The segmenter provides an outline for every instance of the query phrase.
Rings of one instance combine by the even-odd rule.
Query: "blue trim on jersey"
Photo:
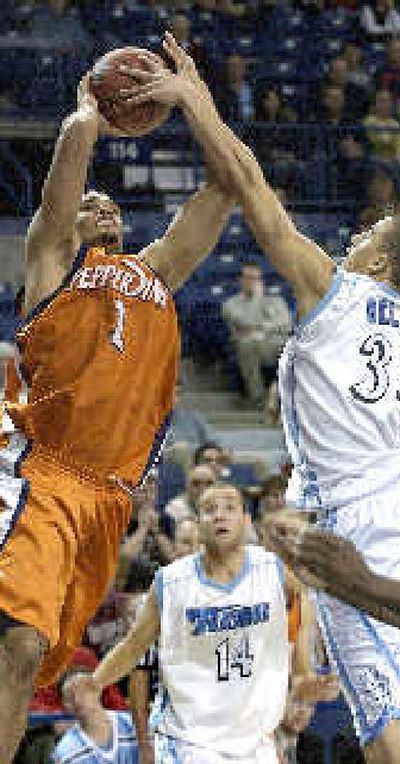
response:
[[[194,555],[194,565],[197,576],[201,584],[214,588],[221,591],[232,592],[250,572],[250,556],[248,548],[246,546],[244,562],[241,569],[237,575],[229,583],[225,584],[211,580],[207,577],[203,567],[202,556],[200,552]]]
[[[290,402],[291,409],[288,413],[288,426],[290,430],[294,446],[296,449],[296,459],[293,458],[295,470],[297,468],[301,477],[302,494],[296,501],[296,508],[313,509],[322,508],[322,501],[316,471],[310,468],[306,455],[300,451],[300,432],[295,401],[295,389],[296,385],[295,372],[295,355],[292,351],[289,370],[288,383],[290,387]]]
[[[162,613],[163,607],[163,568],[159,568],[155,571],[154,580],[154,588],[157,600],[160,613]]]
[[[361,731],[360,738],[360,745],[363,747],[372,742],[380,736],[384,730],[387,725],[393,720],[400,720],[400,711],[394,708],[394,712],[389,712],[385,709],[381,717],[367,730],[365,732]]]
[[[319,602],[317,598],[319,616],[322,622],[323,630],[325,638],[324,641],[328,648],[328,652],[332,654],[333,661],[336,665],[341,683],[346,696],[352,699],[352,705],[354,706],[357,717],[357,721],[360,731],[367,730],[368,726],[367,718],[364,710],[359,702],[356,688],[352,685],[350,677],[344,664],[341,659],[338,645],[330,629],[327,617],[326,617],[324,604]]]
[[[295,334],[299,332],[319,315],[338,293],[342,285],[345,273],[343,269],[338,268],[334,274],[329,288],[323,297],[314,308],[313,308],[301,319],[297,323],[295,327]]]
[[[281,559],[280,559],[277,555],[275,559],[276,563],[277,571],[280,582],[283,590],[285,590],[285,585],[286,579],[284,565]]]
[[[49,295],[38,303],[28,314],[22,323],[20,328],[25,326],[30,323],[30,321],[41,313],[53,302],[63,289],[68,286],[79,267],[82,265],[87,253],[87,247],[82,246],[79,250],[74,259],[70,269],[64,277],[60,285]]]
[[[370,633],[377,646],[377,652],[383,653],[386,657],[388,663],[396,675],[400,685],[400,668],[394,657],[392,653],[385,642],[380,636],[374,627],[369,617],[362,611],[360,611],[360,617],[367,629]],[[399,709],[400,712],[400,706]]]

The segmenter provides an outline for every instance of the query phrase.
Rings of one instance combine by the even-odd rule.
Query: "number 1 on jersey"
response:
[[[120,352],[124,352],[124,340],[123,335],[125,320],[125,305],[123,301],[119,299],[115,299],[116,317],[116,322],[115,327],[111,335],[111,342]]]

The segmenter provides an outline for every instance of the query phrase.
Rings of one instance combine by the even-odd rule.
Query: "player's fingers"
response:
[[[163,99],[163,94],[159,87],[158,89],[152,85],[148,86],[145,86],[141,88],[125,100],[128,103],[137,105],[151,100],[158,101]]]
[[[194,65],[193,61],[189,55],[180,47],[173,36],[170,32],[166,32],[163,42],[163,47],[166,52],[172,59],[175,63],[179,72],[183,67],[193,67]]]
[[[154,78],[154,72],[148,71],[125,65],[126,64],[121,64],[119,69],[122,73],[126,74],[135,81],[142,83],[146,83],[150,81]]]

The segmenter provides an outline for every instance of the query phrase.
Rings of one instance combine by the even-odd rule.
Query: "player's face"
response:
[[[392,218],[387,217],[379,221],[366,231],[360,234],[353,236],[344,265],[346,270],[358,273],[362,275],[374,275],[376,271],[375,266],[380,259],[385,256],[384,238],[393,224]]]
[[[102,246],[111,251],[121,251],[122,245],[123,227],[121,213],[119,207],[105,194],[100,194],[96,192],[90,192],[83,197],[76,221],[76,227],[80,238],[83,243],[94,246]]]
[[[199,513],[200,535],[200,540],[209,548],[229,550],[235,548],[244,542],[246,530],[246,517],[241,496],[236,489],[228,486],[226,488],[222,487],[207,489],[200,501]]]

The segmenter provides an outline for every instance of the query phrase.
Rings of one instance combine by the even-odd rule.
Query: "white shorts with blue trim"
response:
[[[159,733],[155,733],[155,764],[279,764],[275,744],[271,737],[263,741],[251,757],[239,758],[224,755],[209,748],[205,748],[193,745],[185,741],[174,738]]]
[[[319,591],[316,598],[318,618],[330,659],[338,672],[346,698],[351,709],[356,731],[363,746],[380,736],[386,725],[393,719],[400,719],[400,629],[384,624],[345,604]],[[365,558],[367,563],[376,573],[400,580],[400,485],[391,489],[376,493],[345,508],[331,512],[320,524],[353,541]]]

